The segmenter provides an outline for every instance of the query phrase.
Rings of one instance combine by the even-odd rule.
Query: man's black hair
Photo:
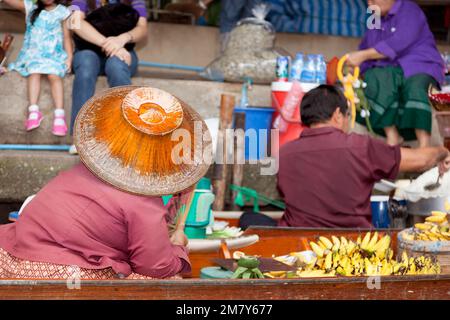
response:
[[[347,112],[348,107],[346,98],[338,88],[330,85],[320,85],[320,86],[306,93],[303,98],[301,104],[301,122],[308,127],[314,124],[328,122],[326,121],[330,120],[337,107],[345,115]]]

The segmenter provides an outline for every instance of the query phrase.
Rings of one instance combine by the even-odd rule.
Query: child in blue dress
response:
[[[8,5],[24,12],[26,16],[26,31],[23,46],[15,62],[9,64],[9,69],[17,71],[23,76],[28,78],[28,97],[29,101],[28,116],[26,123],[26,130],[29,131],[39,127],[44,115],[39,111],[38,101],[40,93],[40,80],[43,75],[47,75],[50,83],[52,96],[55,108],[52,134],[59,136],[66,136],[67,128],[63,106],[63,83],[62,79],[70,69],[73,54],[72,41],[66,20],[70,15],[69,9],[59,4],[60,0],[4,0]]]

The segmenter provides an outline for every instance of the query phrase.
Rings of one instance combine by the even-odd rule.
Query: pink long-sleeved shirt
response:
[[[83,268],[98,269],[112,267],[115,272],[127,276],[132,272],[159,278],[169,277],[179,273],[191,271],[186,247],[171,244],[169,239],[167,221],[168,210],[163,206],[162,198],[133,195],[119,190],[103,182],[93,175],[81,162],[69,170],[61,173],[46,185],[25,208],[17,222],[0,226],[0,247],[7,251],[12,255],[22,259],[68,265],[76,265]]]

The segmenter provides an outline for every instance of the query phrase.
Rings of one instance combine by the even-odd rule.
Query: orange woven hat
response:
[[[80,111],[76,119],[74,129],[74,141],[82,162],[99,178],[121,190],[135,194],[154,196],[177,193],[190,187],[206,174],[210,164],[202,158],[211,148],[211,136],[205,123],[197,112],[185,103],[165,91],[155,88],[148,87],[122,86],[104,91],[88,100]],[[190,139],[180,138],[177,134],[182,132],[189,134]],[[183,157],[193,161],[179,161]]]

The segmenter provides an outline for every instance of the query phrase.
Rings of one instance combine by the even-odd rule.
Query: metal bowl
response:
[[[446,201],[450,201],[450,197],[442,195],[443,196],[439,196],[431,198],[422,198],[415,202],[409,201],[406,202],[407,210],[409,215],[423,216],[427,216],[431,215],[431,211],[445,211],[445,205]]]

